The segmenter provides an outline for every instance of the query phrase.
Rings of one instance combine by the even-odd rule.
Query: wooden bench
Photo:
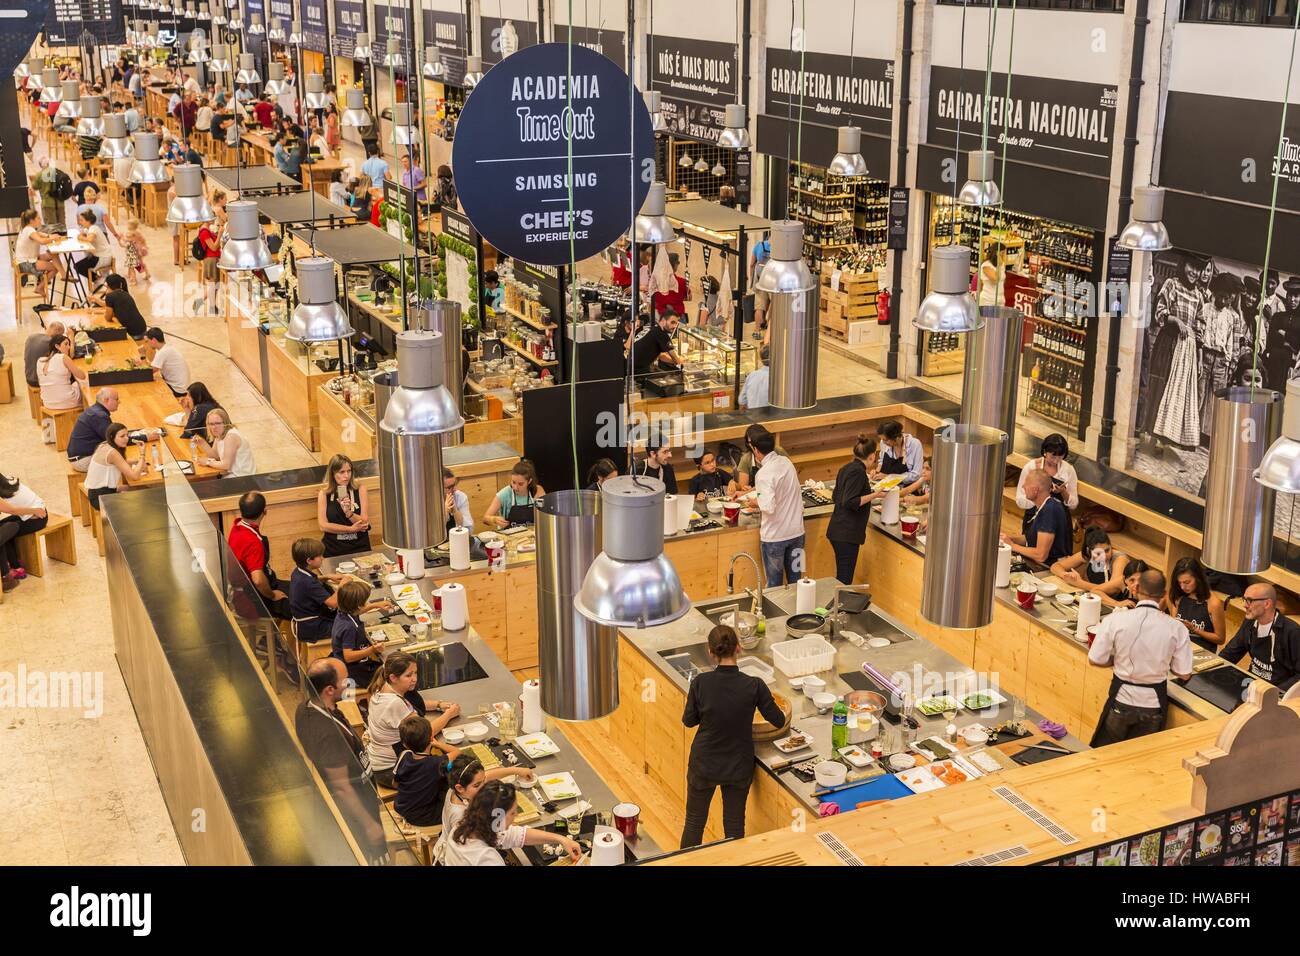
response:
[[[40,391],[39,387],[35,387],[28,385],[27,390],[29,401],[30,414],[33,420],[39,424],[41,420],[41,408]]]
[[[50,559],[74,566],[77,562],[74,521],[68,516],[55,515],[51,513],[46,527],[34,533],[15,538],[20,562],[29,575],[42,578],[44,574],[44,557],[41,546],[41,539],[45,539],[45,551]]]
[[[60,410],[51,410],[42,405],[39,410],[39,421],[49,418],[53,419],[55,424],[55,441],[56,449],[61,452],[66,451],[74,425],[82,410],[80,407],[72,409]]]
[[[7,404],[12,402],[15,396],[15,384],[12,361],[5,359],[0,362],[0,404]]]
[[[102,558],[105,554],[105,547],[102,522],[102,513],[91,505],[87,489],[81,484],[74,499],[78,504],[83,521],[83,525],[88,525],[97,543],[98,553]]]
[[[90,520],[80,502],[84,496],[82,492],[84,488],[85,473],[77,471],[69,463],[67,477],[70,514],[74,517],[81,517],[83,527],[90,527]]]

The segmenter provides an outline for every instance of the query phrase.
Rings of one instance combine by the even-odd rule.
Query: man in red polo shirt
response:
[[[231,528],[228,537],[228,544],[233,555],[273,616],[290,620],[289,600],[285,592],[280,589],[278,577],[269,565],[269,542],[259,529],[267,509],[265,497],[260,492],[246,492],[239,500],[240,517]],[[248,602],[250,606],[238,608],[241,614],[257,617],[255,606]]]
[[[269,129],[273,125],[274,109],[269,96],[263,94],[259,100],[253,105],[252,110],[259,125],[265,129]]]

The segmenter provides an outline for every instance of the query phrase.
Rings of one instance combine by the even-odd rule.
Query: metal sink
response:
[[[714,668],[715,662],[710,658],[705,644],[696,644],[660,650],[659,655],[679,673],[683,676],[688,684],[696,676]]]
[[[754,598],[750,594],[740,593],[700,604],[694,606],[714,624],[720,624],[722,616],[738,608],[742,611],[753,611]],[[787,612],[764,595],[761,604],[764,618],[777,618],[787,616]]]

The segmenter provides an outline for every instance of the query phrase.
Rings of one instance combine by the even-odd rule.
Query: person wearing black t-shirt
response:
[[[394,809],[407,824],[419,827],[432,827],[440,824],[449,785],[448,768],[459,752],[455,747],[449,748],[449,753],[431,750],[432,726],[429,720],[417,714],[410,714],[402,720],[399,726],[401,749],[393,771],[396,793]]]
[[[312,643],[330,638],[337,611],[337,601],[327,582],[340,585],[347,579],[341,575],[322,576],[320,572],[325,548],[319,539],[303,537],[292,544],[291,553],[295,566],[290,578],[289,601],[296,637],[300,643]]]
[[[665,485],[666,494],[677,494],[678,486],[674,468],[671,464],[671,448],[665,444],[661,446],[655,442],[649,442],[647,446],[647,453],[645,458],[636,463],[633,474],[645,476],[657,479]]]
[[[205,435],[208,413],[221,406],[210,393],[205,384],[201,382],[192,382],[187,387],[186,392],[177,397],[182,409],[187,415],[181,438],[187,440],[192,437]]]
[[[1024,491],[1034,507],[1027,513],[1023,534],[1014,536],[1001,534],[1002,542],[1008,544],[1012,550],[1038,564],[1048,566],[1072,553],[1073,549],[1072,525],[1066,506],[1051,494],[1052,480],[1042,469],[1030,472],[1024,479]]]
[[[706,451],[697,461],[698,472],[691,480],[689,484],[690,493],[698,500],[726,495],[728,483],[733,479],[731,475],[719,467],[716,454]]]
[[[680,369],[682,362],[675,352],[672,339],[677,329],[680,319],[676,311],[669,306],[652,324],[633,341],[631,345],[634,369],[639,374],[649,372],[655,369],[670,371]]]
[[[148,325],[127,287],[125,279],[116,273],[110,273],[105,280],[104,291],[92,293],[90,299],[92,303],[109,309],[109,318],[117,321],[134,341],[140,341],[144,338]]]

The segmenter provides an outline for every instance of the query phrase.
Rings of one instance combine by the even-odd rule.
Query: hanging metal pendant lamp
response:
[[[355,38],[352,60],[369,61],[373,55],[370,36],[368,33],[358,33]]]
[[[44,58],[40,57],[34,57],[26,63],[29,74],[25,79],[23,85],[26,90],[43,89],[42,76],[44,69]]]
[[[931,252],[930,268],[931,291],[920,304],[914,323],[917,328],[930,332],[959,333],[975,331],[984,325],[976,301],[970,290],[970,270],[971,254],[969,248],[963,245],[949,245],[934,248]]]
[[[210,58],[204,39],[196,38],[192,42],[189,58],[191,62],[196,64],[209,62]]]
[[[206,21],[210,21],[212,18],[212,14],[210,4],[205,2],[198,5],[197,19]]]
[[[103,136],[97,158],[108,159],[115,159],[133,156],[134,150],[133,145],[127,134],[124,114],[116,113],[104,116]]]
[[[1275,503],[1275,489],[1254,478],[1282,431],[1283,397],[1273,390],[1245,387],[1231,387],[1215,391],[1212,409],[1210,454],[1208,465],[1201,560],[1206,567],[1225,573],[1244,575],[1264,572],[1271,564]]]
[[[254,54],[242,52],[239,55],[239,68],[235,78],[236,83],[243,85],[256,85],[261,82],[261,78],[256,68]]]
[[[422,69],[422,75],[429,79],[441,79],[445,76],[446,68],[442,61],[439,49],[435,46],[431,45],[425,47],[425,57]]]
[[[678,166],[683,169],[691,168],[694,164],[694,159],[689,154],[688,149],[684,148],[678,162]]]
[[[742,104],[727,104],[725,108],[725,126],[719,135],[718,146],[722,148],[737,150],[749,148],[751,144],[747,123],[747,114],[746,107]]]
[[[100,137],[104,135],[105,124],[102,114],[102,96],[89,96],[81,101],[81,114],[76,128],[77,134],[81,136]]]
[[[460,302],[448,299],[435,299],[421,304],[414,314],[420,328],[427,331],[438,332],[444,336],[444,342],[450,345],[444,349],[444,382],[449,384],[449,390],[458,410],[464,415],[464,389],[453,387],[455,383],[463,383],[465,379],[462,351],[458,344],[462,342],[463,322]],[[464,428],[443,432],[440,440],[444,448],[464,443]]]
[[[249,19],[248,34],[257,36],[266,34],[266,30],[263,20],[263,14],[258,12],[253,12],[249,14]]]
[[[769,293],[768,319],[770,331],[770,405],[781,409],[811,408],[816,402],[819,342],[818,283],[803,258],[803,223],[791,220],[772,222],[770,229],[771,255],[755,283],[755,289]]]
[[[283,63],[276,61],[268,63],[268,77],[263,91],[268,95],[274,97],[293,92],[293,87],[285,80],[285,67]]]
[[[463,80],[463,84],[466,89],[473,89],[483,79],[482,62],[481,56],[475,55],[471,55],[466,57],[466,66]]]
[[[603,550],[592,562],[574,602],[575,609],[590,621],[614,627],[652,627],[676,620],[689,612],[691,604],[684,592],[676,570],[663,551],[663,534],[665,485],[656,478],[629,476],[610,478],[600,486],[602,517]]]
[[[60,103],[55,115],[59,117],[75,119],[80,117],[81,112],[80,91],[79,80],[65,80],[62,84]]]
[[[967,629],[988,626],[992,620],[1001,513],[1002,489],[1008,438],[1003,431],[985,426],[950,424],[934,431],[930,513],[923,570],[921,614],[927,621],[941,627]]]
[[[1022,347],[1023,314],[1020,310],[999,306],[988,306],[979,308],[981,327],[970,334],[965,344],[965,352],[961,414],[961,423],[996,428],[1010,435],[1014,434],[1016,425],[1018,368]]]
[[[352,336],[354,331],[343,308],[337,303],[336,262],[327,256],[313,256],[296,259],[299,303],[293,311],[286,333],[286,338],[305,343],[313,343],[335,341]]]
[[[59,70],[51,68],[47,68],[42,71],[42,90],[39,98],[39,102],[47,105],[52,102],[57,102],[61,101],[63,88],[59,76]]]
[[[1264,487],[1290,494],[1300,493],[1300,379],[1292,379],[1287,383],[1280,437],[1273,440],[1263,458],[1256,473],[1256,479]]]
[[[382,64],[386,68],[396,70],[403,70],[405,64],[402,52],[402,42],[400,38],[394,37],[389,37],[386,44],[386,49]]]
[[[413,121],[412,103],[405,102],[394,104],[392,108],[392,118],[394,125],[394,142],[399,145],[420,145],[420,133]]]
[[[345,98],[345,109],[340,120],[341,125],[362,128],[371,126],[373,121],[366,108],[364,91],[357,88],[346,89]]]
[[[1165,191],[1162,187],[1147,186],[1133,188],[1132,218],[1120,233],[1117,240],[1118,245],[1135,251],[1152,252],[1171,249],[1172,245],[1167,230],[1162,221]]]
[[[303,44],[305,40],[301,21],[296,19],[291,20],[288,38],[288,44],[292,46],[299,46]]]
[[[326,109],[329,104],[328,96],[325,91],[324,79],[322,74],[313,73],[306,76],[305,83],[304,105],[310,109]]]
[[[229,22],[224,10],[224,6],[218,2],[215,9],[212,12],[212,21],[215,26],[219,27],[226,26]]]
[[[1001,192],[994,175],[994,153],[990,150],[973,150],[968,155],[968,178],[958,193],[957,202],[962,205],[987,208],[997,207],[1002,204]]]
[[[194,164],[181,164],[173,167],[173,180],[176,195],[169,207],[167,215],[167,222],[177,224],[198,224],[212,221],[217,218],[204,193],[202,167]]]
[[[168,182],[167,172],[160,159],[160,135],[156,133],[138,132],[134,136],[134,159],[130,172],[130,178],[133,183],[150,184]]]
[[[641,210],[634,221],[634,241],[639,244],[663,244],[675,241],[677,237],[674,229],[666,214],[666,184],[655,182],[650,186]]]
[[[715,164],[710,173],[715,177],[720,178],[727,175],[727,169],[720,161]]]
[[[662,95],[660,91],[654,90],[648,90],[643,93],[643,98],[652,121],[652,132],[657,133],[668,132],[668,125],[662,109]]]
[[[271,21],[271,26],[267,33],[268,39],[275,42],[283,43],[286,39],[286,34],[282,18],[273,17]]]
[[[260,223],[257,202],[251,198],[229,202],[226,208],[227,212],[229,237],[223,246],[217,265],[221,269],[227,271],[252,271],[265,269],[275,264]]]
[[[228,74],[232,68],[229,45],[224,43],[212,45],[211,52],[211,59],[209,63],[209,69],[218,74]]]
[[[228,22],[229,29],[233,31],[242,31],[244,27],[242,16],[236,6],[232,6]]]
[[[853,126],[840,126],[837,133],[837,152],[826,169],[829,174],[848,177],[864,177],[868,175],[868,168],[865,160],[861,153],[861,130]]]

